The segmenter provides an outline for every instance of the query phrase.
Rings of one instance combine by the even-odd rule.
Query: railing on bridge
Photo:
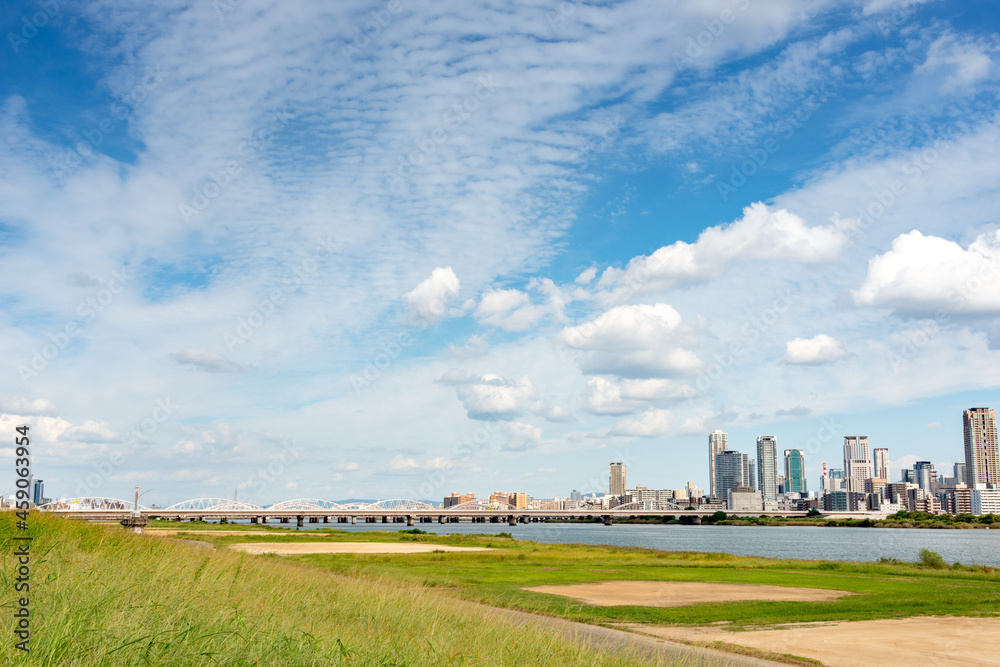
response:
[[[112,510],[132,510],[134,502],[116,498],[96,497],[81,497],[64,499],[36,506],[36,510],[47,511],[89,511]],[[150,508],[139,504],[140,511],[150,511]]]

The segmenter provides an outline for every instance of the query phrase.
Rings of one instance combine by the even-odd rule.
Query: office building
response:
[[[796,493],[805,494],[807,490],[805,474],[804,456],[801,449],[784,450],[785,462],[785,493]]]
[[[757,436],[757,488],[761,491],[762,500],[774,500],[777,495],[777,478],[778,474],[777,461],[777,446],[775,436]]]
[[[716,469],[716,457],[723,452],[728,450],[728,436],[724,431],[716,430],[709,435],[709,483],[710,495],[714,497],[718,497]]]
[[[933,467],[930,461],[920,461],[915,463],[913,469],[914,477],[913,482],[921,489],[928,493],[932,492]]]
[[[578,502],[582,501],[582,493],[575,489],[570,493],[570,500]]]
[[[43,503],[44,495],[44,485],[43,480],[32,478],[32,504],[38,505]]]
[[[748,468],[747,455],[734,450],[726,450],[716,456],[716,471],[717,483],[716,488],[719,499],[725,501],[728,497],[729,490],[741,486],[745,486],[744,475]]]
[[[971,490],[971,513],[976,515],[991,514],[1000,514],[1000,489],[990,489],[980,488]]]
[[[873,477],[881,479],[889,480],[889,452],[888,448],[873,448]]]
[[[758,512],[762,511],[762,501],[760,491],[744,486],[738,486],[729,490],[727,501],[727,508],[732,511],[753,512]]]
[[[955,484],[969,484],[967,476],[967,468],[965,463],[957,462],[954,465],[954,476]]]
[[[746,485],[752,489],[756,489],[757,479],[756,468],[756,464],[754,459],[750,459],[748,463],[748,470],[745,479],[747,480]]]
[[[462,494],[452,492],[449,496],[444,497],[443,502],[443,508],[447,508],[457,506],[467,502],[476,501],[475,493]]]
[[[844,436],[844,466],[846,489],[852,492],[861,492],[864,487],[864,480],[872,478],[872,465],[868,439],[868,436]]]
[[[980,483],[994,486],[1000,486],[1000,473],[998,455],[998,442],[995,412],[989,408],[981,407],[968,409],[963,412],[963,417],[966,463],[966,483],[971,489]]]
[[[624,462],[610,462],[610,471],[609,494],[613,496],[623,496],[627,490],[626,481],[626,471]]]

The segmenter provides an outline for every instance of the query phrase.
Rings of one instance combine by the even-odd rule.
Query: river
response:
[[[533,523],[516,525],[462,522],[458,523],[420,523],[415,526],[427,532],[442,534],[509,533],[516,539],[553,543],[605,544],[676,551],[723,552],[738,555],[821,560],[856,561],[875,561],[883,557],[915,562],[922,547],[937,552],[949,563],[978,564],[1000,567],[1000,529],[893,529],[790,526],[740,526],[636,524],[615,524]],[[398,531],[407,528],[402,524],[306,524],[303,529],[333,528],[353,532],[376,530]]]

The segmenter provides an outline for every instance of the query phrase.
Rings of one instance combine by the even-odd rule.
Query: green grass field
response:
[[[212,551],[164,537],[132,535],[120,527],[95,525],[31,514],[32,553],[31,594],[32,626],[31,652],[26,655],[15,649],[12,631],[15,526],[13,512],[0,513],[3,588],[0,653],[1,665],[77,665],[81,666],[192,665],[635,665],[627,656],[610,656],[578,648],[545,631],[527,630],[480,606],[459,603],[438,589],[412,585],[406,578],[374,580],[279,557],[245,555],[227,550]]]
[[[333,531],[309,531],[308,537],[289,535],[211,537],[220,547],[240,541],[415,541],[463,546],[490,546],[495,552],[390,555],[317,554],[286,557],[306,564],[355,578],[408,583],[436,589],[462,599],[593,623],[626,622],[699,625],[729,620],[735,626],[757,626],[812,621],[860,620],[921,615],[1000,615],[1000,572],[992,568],[938,569],[903,563],[858,563],[782,560],[684,552],[665,552],[632,548],[522,542],[490,535],[418,535],[396,532],[345,532]],[[844,590],[859,594],[823,602],[728,602],[665,608],[634,606],[603,607],[588,605],[563,596],[524,591],[524,587],[594,582],[612,580],[690,581],[793,586]]]

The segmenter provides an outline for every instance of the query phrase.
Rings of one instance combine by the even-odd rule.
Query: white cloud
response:
[[[930,44],[925,62],[915,70],[915,74],[942,78],[941,92],[946,95],[970,89],[990,75],[992,64],[990,55],[991,47],[968,39],[959,38],[949,32]]]
[[[508,439],[503,446],[503,450],[514,451],[524,451],[532,448],[538,444],[541,440],[542,432],[540,428],[527,424],[519,422],[511,422],[503,424],[502,429]]]
[[[405,457],[401,454],[397,454],[388,461],[386,465],[387,469],[394,471],[401,471],[410,470],[418,467],[416,462],[413,458]]]
[[[21,396],[16,395],[0,396],[0,413],[5,413],[15,415],[25,415],[54,416],[56,409],[54,404],[50,401],[43,399],[38,399],[31,401]]]
[[[459,294],[460,282],[451,266],[435,268],[430,276],[425,279],[411,291],[404,294],[403,299],[409,304],[411,317],[417,322],[432,323],[438,321],[447,313],[447,304]]]
[[[220,355],[206,350],[195,348],[189,348],[178,353],[174,353],[169,356],[180,364],[211,372],[240,372],[246,370],[235,362]]]
[[[567,303],[571,302],[572,296],[566,293],[549,278],[534,278],[527,285],[529,292],[513,289],[494,290],[485,294],[482,298],[474,314],[478,321],[510,331],[524,331],[532,327],[544,317],[550,315],[558,320],[564,320],[563,311]],[[544,299],[544,303],[534,303],[530,292],[534,292]]]
[[[590,267],[579,274],[575,280],[575,283],[579,285],[587,285],[591,283],[596,276],[597,272],[597,267]]]
[[[650,255],[633,258],[623,270],[607,268],[599,281],[599,286],[609,291],[609,298],[623,299],[637,293],[664,290],[692,283],[704,282],[722,275],[729,264],[741,260],[779,260],[809,264],[833,261],[847,242],[846,234],[834,226],[807,226],[802,219],[784,209],[774,210],[759,202],[744,208],[742,218],[730,224],[705,229],[693,244],[680,241],[660,248]]]
[[[620,384],[599,376],[588,379],[588,392],[586,400],[586,410],[594,414],[619,415],[635,412],[646,406],[646,402],[689,398],[697,393],[694,387],[664,379],[625,379]]]
[[[482,420],[504,420],[511,419],[527,414],[533,414],[554,422],[569,421],[573,419],[572,414],[563,408],[551,405],[540,399],[530,377],[524,376],[517,380],[510,380],[494,374],[471,375],[459,370],[452,370],[442,376],[438,381],[455,387],[457,396],[462,402],[470,419]]]
[[[581,360],[581,369],[587,374],[609,374],[633,378],[667,377],[677,375],[693,375],[700,371],[702,363],[689,348],[697,343],[690,329],[683,326],[678,312],[669,305],[660,303],[653,305],[631,305],[612,308],[590,322],[562,330],[557,337],[557,341],[572,348],[587,352]]]
[[[645,437],[654,437],[661,436],[669,432],[672,414],[669,410],[657,409],[650,409],[634,420],[624,420],[616,423],[607,435]]]
[[[870,260],[864,282],[852,294],[856,305],[891,308],[904,315],[926,317],[935,315],[938,311],[971,315],[1000,313],[1000,229],[980,235],[966,250],[953,241],[933,236],[925,236],[918,231],[900,235],[893,240],[891,250]]]
[[[811,338],[796,338],[786,342],[784,360],[788,363],[802,365],[815,365],[833,362],[845,358],[848,354],[841,342],[826,334],[819,334]]]

